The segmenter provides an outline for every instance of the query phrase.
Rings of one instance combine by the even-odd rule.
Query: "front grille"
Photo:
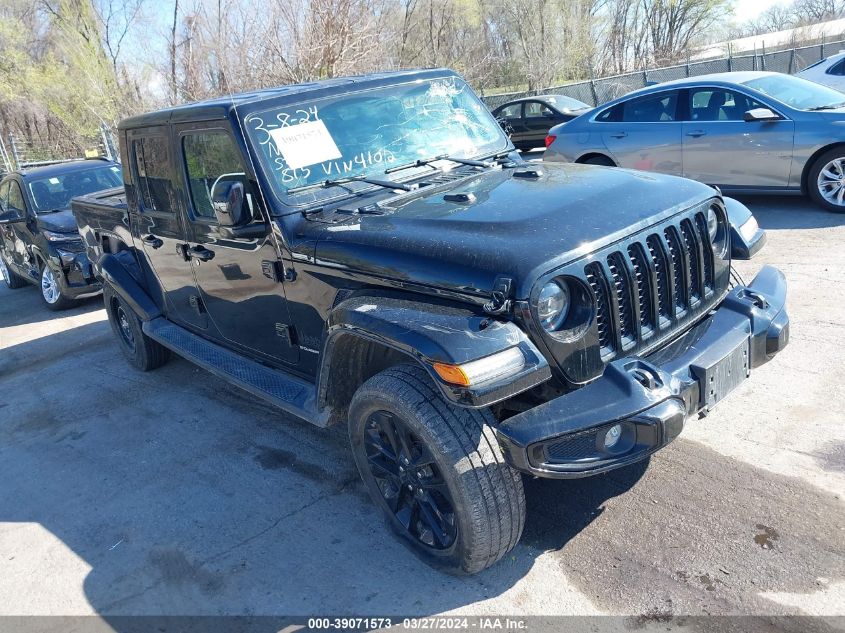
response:
[[[703,211],[647,235],[642,239],[620,247],[601,258],[586,265],[584,272],[596,304],[596,322],[602,359],[606,361],[625,351],[638,347],[659,334],[670,332],[679,320],[705,307],[706,300],[714,296],[714,257]]]

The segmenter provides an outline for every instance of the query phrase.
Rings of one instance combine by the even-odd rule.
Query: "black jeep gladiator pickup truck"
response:
[[[74,200],[73,208],[89,254],[103,283],[108,316],[123,354],[140,370],[154,369],[174,352],[319,427],[346,421],[355,462],[371,496],[401,540],[426,561],[453,572],[474,573],[494,563],[518,543],[526,515],[521,473],[550,478],[584,477],[643,460],[678,436],[687,420],[707,411],[788,343],[784,276],[767,265],[748,286],[731,284],[731,253],[752,254],[764,237],[747,209],[703,184],[675,177],[584,165],[522,162],[495,120],[460,77],[446,69],[372,75],[276,88],[173,108],[124,120],[119,129],[125,188]]]

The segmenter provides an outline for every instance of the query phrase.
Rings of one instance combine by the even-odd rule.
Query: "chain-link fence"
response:
[[[811,64],[821,60],[845,47],[845,35],[837,40],[772,52],[764,52],[698,61],[690,61],[684,64],[605,77],[537,90],[490,95],[482,97],[487,106],[492,108],[517,98],[544,94],[558,94],[568,96],[594,106],[619,97],[629,92],[655,83],[719,72],[762,70],[790,73],[797,72]]]
[[[116,140],[111,129],[103,124],[97,135],[69,138],[63,137],[59,140],[53,141],[36,138],[27,138],[21,135],[12,133],[5,138],[0,138],[0,166],[6,172],[16,169],[96,157],[104,157],[110,160],[120,160]]]

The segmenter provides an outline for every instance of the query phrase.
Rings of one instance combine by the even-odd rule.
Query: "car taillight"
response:
[[[545,138],[545,147],[547,148],[556,140],[556,136],[552,135],[547,135]]]

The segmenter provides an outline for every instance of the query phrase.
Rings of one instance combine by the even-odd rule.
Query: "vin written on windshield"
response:
[[[314,185],[330,180],[346,179],[359,190],[373,186],[365,179],[384,175],[391,166],[404,165],[442,154],[471,160],[475,156],[489,155],[507,147],[508,141],[487,109],[462,80],[446,79],[392,86],[275,109],[251,115],[246,120],[248,134],[276,193],[291,204],[303,204],[343,195],[343,191]]]

